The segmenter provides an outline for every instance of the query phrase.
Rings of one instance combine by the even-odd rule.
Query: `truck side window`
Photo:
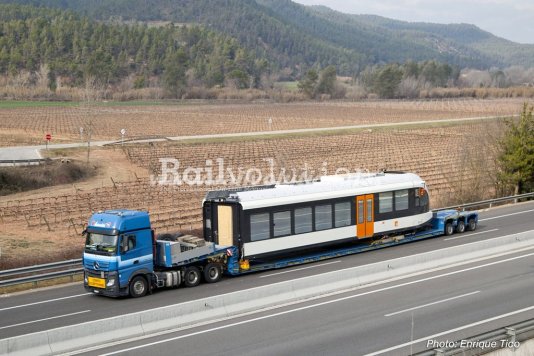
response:
[[[135,235],[123,235],[121,241],[121,252],[124,253],[131,250],[135,248],[136,244],[136,239]]]

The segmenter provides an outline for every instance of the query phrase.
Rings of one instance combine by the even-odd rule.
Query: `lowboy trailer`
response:
[[[272,205],[274,210],[269,212],[252,210],[250,215],[237,207],[239,203],[247,201],[244,197],[240,200],[238,195],[223,194],[226,198],[222,199],[220,193],[208,193],[204,205],[204,228],[210,230],[212,242],[193,236],[165,236],[164,240],[156,237],[147,212],[127,210],[111,210],[92,214],[85,232],[86,242],[83,258],[85,289],[96,294],[114,297],[124,296],[141,297],[158,288],[171,288],[180,286],[193,287],[201,282],[214,283],[220,280],[224,274],[234,276],[242,274],[303,264],[421,240],[476,229],[478,222],[478,213],[449,210],[429,212],[426,189],[413,182],[404,187],[396,180],[383,181],[380,189],[359,199],[358,194],[345,190],[347,197],[334,197],[331,201],[326,199],[319,186],[316,191],[322,194],[321,199],[299,202],[293,207],[285,197],[284,205]],[[341,232],[353,228],[353,239],[282,250],[268,254],[247,256],[241,239],[253,243],[272,240],[282,242],[295,236],[303,235],[311,238],[335,233],[338,226]],[[412,216],[431,216],[421,224],[416,219],[414,226],[360,238],[359,221],[374,222],[377,226],[374,231],[380,228],[380,213],[385,216],[394,228],[398,226]],[[310,232],[305,232],[307,208],[310,212]],[[331,230],[325,232],[318,223],[331,222]],[[271,230],[264,232],[253,224],[265,223]],[[221,243],[225,234],[233,238],[234,243]],[[285,237],[279,238],[274,235],[283,228],[287,229]],[[231,222],[246,219],[242,229]],[[221,211],[217,217],[213,213],[213,209]],[[398,217],[389,212],[382,213],[390,208]],[[310,191],[299,189],[311,197]],[[284,216],[288,217],[289,221],[281,222]],[[221,204],[221,209],[213,204]]]

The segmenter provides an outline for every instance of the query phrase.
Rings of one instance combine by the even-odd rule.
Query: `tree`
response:
[[[391,98],[395,97],[397,89],[402,79],[403,75],[403,71],[396,65],[388,65],[379,72],[374,81],[374,90],[380,97],[385,98]]]
[[[534,126],[533,107],[529,107],[527,103],[525,103],[518,122],[511,120],[507,121],[507,125],[508,129],[500,143],[502,151],[499,157],[500,169],[500,178],[505,187],[513,187],[515,194],[532,191],[534,188]]]
[[[184,91],[186,86],[185,77],[186,70],[187,56],[185,52],[181,49],[173,53],[169,51],[169,53],[166,58],[164,62],[165,66],[165,70],[163,74],[163,77],[165,88],[171,96],[176,98],[180,98]]]
[[[317,71],[313,69],[310,69],[306,74],[298,83],[298,89],[306,94],[308,97],[313,98],[315,95],[315,90],[317,83],[319,77]]]
[[[335,90],[336,76],[336,67],[332,65],[322,70],[320,74],[319,79],[317,86],[316,92],[320,94],[328,94],[333,95]]]

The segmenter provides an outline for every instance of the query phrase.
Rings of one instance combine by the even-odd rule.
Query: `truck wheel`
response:
[[[447,222],[445,226],[445,232],[444,230],[445,236],[449,236],[453,234],[454,232],[454,228],[451,222]]]
[[[197,267],[191,266],[192,267],[188,267],[185,271],[184,282],[187,287],[193,287],[197,286],[200,282],[201,278],[201,274],[199,269]]]
[[[208,283],[213,283],[217,282],[221,279],[222,275],[221,270],[218,264],[214,263],[208,263],[204,269],[203,274],[204,276],[204,280]]]
[[[456,227],[456,232],[461,233],[463,233],[465,230],[465,224],[463,220],[459,220]]]
[[[477,226],[477,222],[476,222],[475,218],[470,218],[468,222],[468,228],[471,232],[472,231],[476,230]]]
[[[136,276],[130,283],[129,288],[129,292],[131,297],[136,298],[145,296],[147,292],[148,288],[148,284],[145,278],[141,276]]]

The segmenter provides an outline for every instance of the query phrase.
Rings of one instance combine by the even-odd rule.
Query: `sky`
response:
[[[292,0],[305,5],[324,5],[332,9],[346,13],[355,14],[372,14],[389,18],[413,22],[452,23],[466,23],[473,24],[497,36],[520,43],[534,43],[534,0]]]

